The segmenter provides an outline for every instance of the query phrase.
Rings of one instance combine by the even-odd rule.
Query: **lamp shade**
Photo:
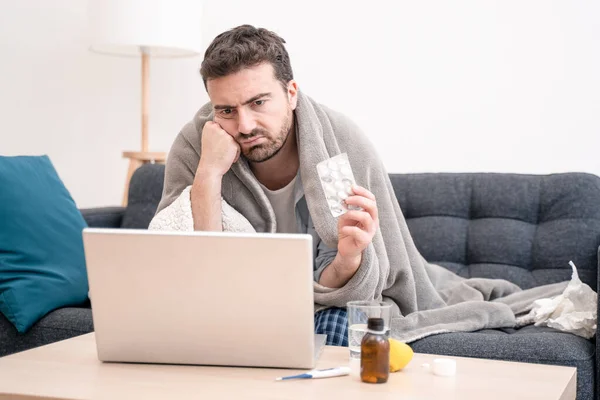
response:
[[[91,31],[91,43],[90,50],[100,53],[127,56],[138,56],[143,52],[151,56],[160,57],[178,57],[193,56],[199,54],[201,50],[201,22],[202,2],[198,0],[88,0],[88,14]]]

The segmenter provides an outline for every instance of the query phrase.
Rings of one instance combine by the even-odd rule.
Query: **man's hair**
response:
[[[256,28],[250,25],[241,25],[217,36],[206,50],[201,66],[200,71],[206,89],[207,80],[226,76],[237,72],[243,69],[267,62],[273,66],[276,79],[280,81],[284,89],[287,90],[287,85],[293,78],[293,74],[288,53],[284,46],[285,40],[273,32],[263,28]]]

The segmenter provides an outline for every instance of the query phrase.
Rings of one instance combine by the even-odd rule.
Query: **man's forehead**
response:
[[[208,94],[213,104],[221,103],[225,103],[229,104],[234,103],[241,103],[261,93],[265,93],[272,92],[274,87],[279,83],[274,76],[274,72],[270,64],[260,64],[262,65],[243,69],[235,73],[226,76],[208,80],[207,85]]]

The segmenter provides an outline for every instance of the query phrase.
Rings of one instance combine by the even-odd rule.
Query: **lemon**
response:
[[[389,361],[390,363],[390,372],[395,372],[400,370],[406,367],[413,358],[414,353],[411,347],[405,343],[389,337],[390,349]]]

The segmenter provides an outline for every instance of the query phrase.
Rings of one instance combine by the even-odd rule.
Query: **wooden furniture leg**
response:
[[[149,163],[164,163],[166,160],[166,154],[162,152],[149,152],[148,147],[149,94],[149,56],[148,49],[142,46],[140,49],[142,56],[142,68],[141,72],[142,82],[141,86],[142,104],[142,116],[141,125],[142,129],[141,146],[142,151],[136,152],[123,152],[123,157],[130,160],[123,197],[122,205],[127,207],[129,190],[129,184],[132,176],[137,169],[144,164]]]

